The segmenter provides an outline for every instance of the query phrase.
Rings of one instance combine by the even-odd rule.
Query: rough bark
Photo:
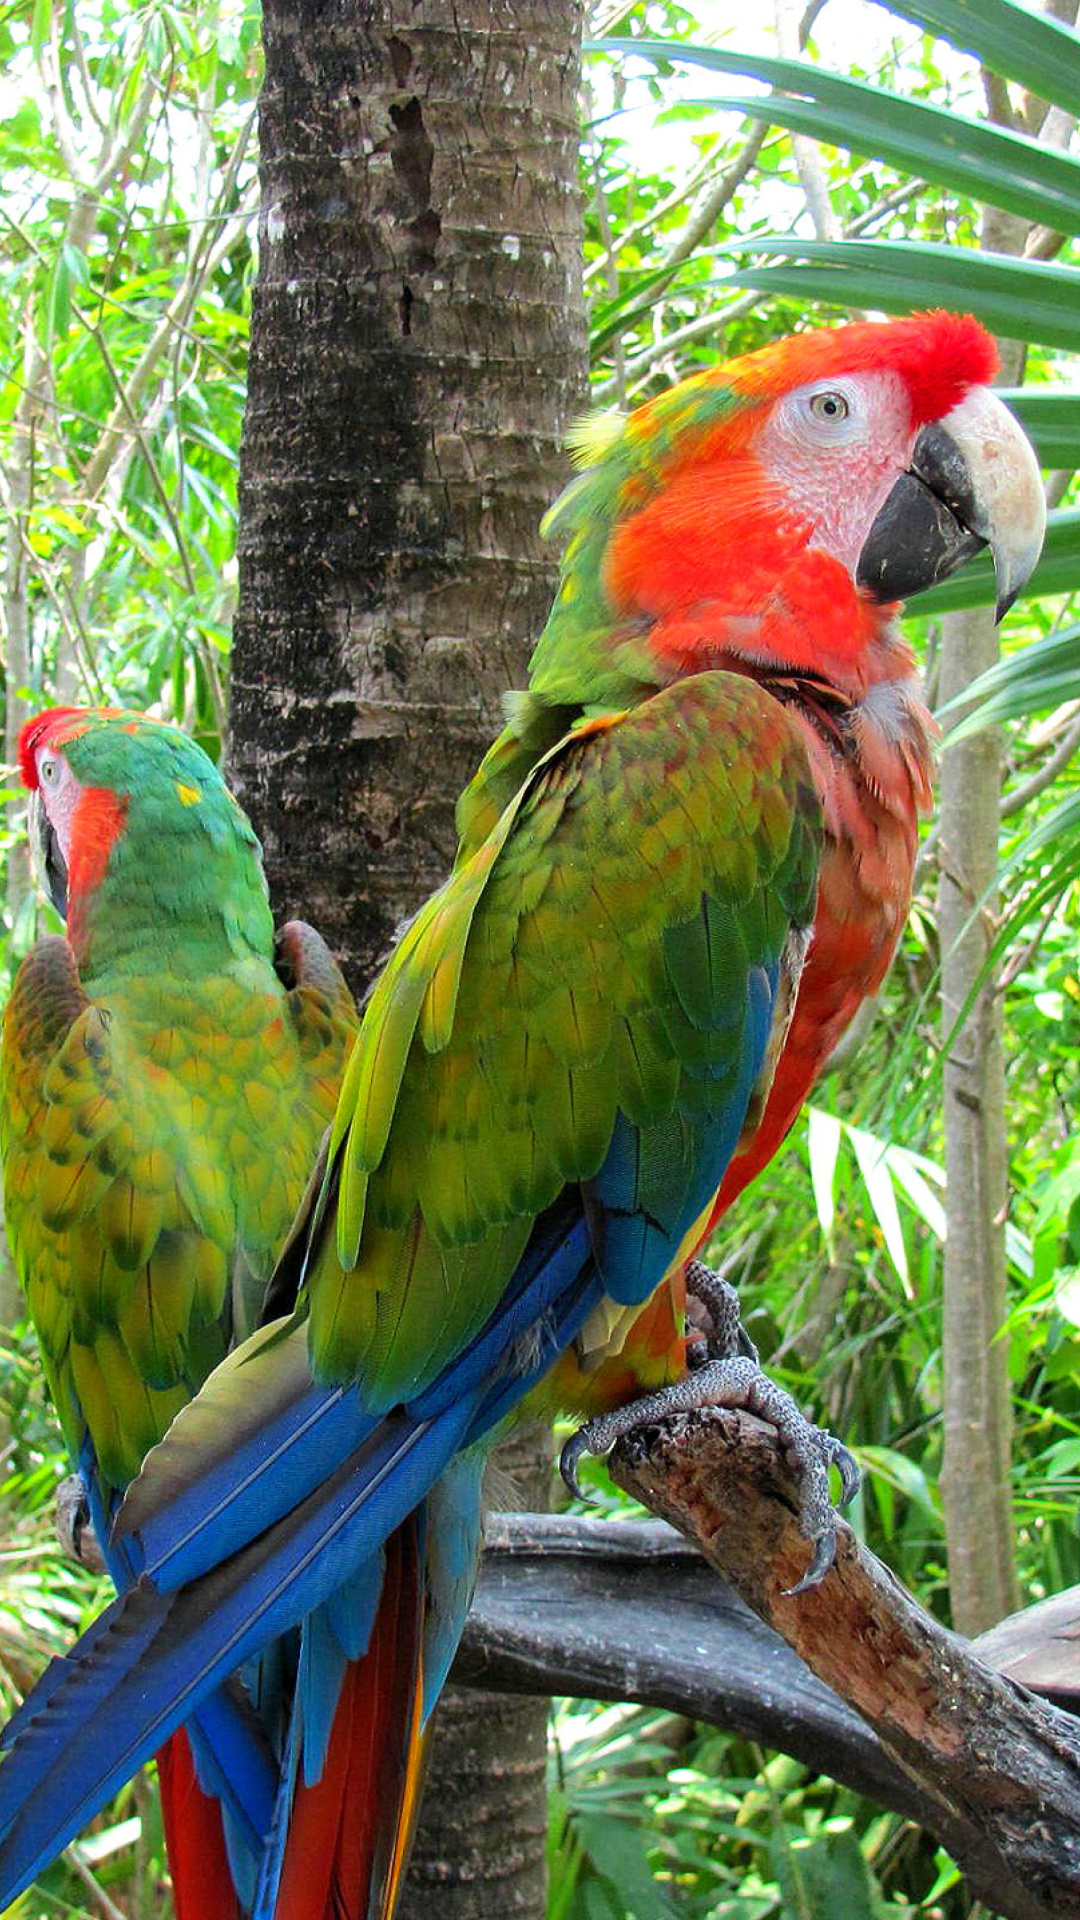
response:
[[[584,400],[585,332],[580,290],[580,214],[576,184],[579,0],[266,0],[266,77],[260,106],[262,217],[240,486],[240,601],[234,634],[230,773],[263,838],[275,909],[311,918],[336,948],[357,989],[364,988],[402,918],[443,878],[453,852],[453,802],[498,726],[500,692],[522,682],[529,648],[549,606],[554,570],[537,532],[541,514],[567,476],[561,448],[567,422]],[[429,1912],[433,1885],[448,1916],[542,1913],[545,1809],[542,1758],[546,1702],[500,1701],[499,1709],[447,1706],[401,1917]]]
[[[367,0],[271,0],[265,23],[267,74],[261,106],[263,214],[241,479],[241,592],[233,663],[231,772],[264,834],[272,893],[283,908],[308,913],[365,982],[399,921],[444,875],[453,851],[451,804],[495,730],[502,689],[522,682],[528,650],[551,601],[552,569],[536,528],[565,475],[562,436],[584,393],[584,325],[579,293],[580,217],[576,188],[578,0]]]
[[[748,1415],[713,1412],[670,1420],[619,1445],[609,1465],[616,1482],[686,1533],[755,1613],[778,1631],[815,1674],[871,1725],[887,1755],[931,1804],[926,1823],[959,1862],[973,1892],[1006,1920],[1075,1920],[1080,1913],[1080,1729],[1073,1717],[1045,1704],[983,1665],[966,1644],[925,1614],[841,1520],[836,1565],[817,1588],[794,1597],[788,1591],[805,1570],[809,1547],[798,1531],[796,1493],[773,1431]]]
[[[453,1672],[462,1683],[513,1692],[538,1692],[657,1706],[688,1719],[704,1720],[789,1755],[923,1826],[934,1826],[940,1809],[889,1757],[874,1731],[824,1683],[703,1559],[697,1547],[662,1520],[618,1520],[551,1514],[494,1513],[488,1517],[480,1581]],[[1080,1712],[1080,1675],[1075,1651],[1080,1625],[1080,1586],[1016,1612],[970,1644],[980,1661],[1076,1715]]]

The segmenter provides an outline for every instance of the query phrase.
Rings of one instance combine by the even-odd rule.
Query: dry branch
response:
[[[775,1629],[820,1679],[875,1730],[884,1751],[915,1786],[929,1810],[921,1818],[955,1857],[975,1893],[1007,1920],[1075,1920],[1080,1914],[1080,1725],[983,1664],[971,1647],[926,1615],[887,1570],[841,1522],[836,1566],[817,1589],[794,1598],[785,1593],[803,1573],[809,1552],[795,1521],[795,1491],[772,1430],[746,1414],[711,1412],[679,1417],[619,1445],[610,1464],[616,1482],[689,1536],[759,1618]]]

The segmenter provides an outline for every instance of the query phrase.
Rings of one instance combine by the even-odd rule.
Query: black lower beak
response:
[[[989,543],[972,530],[971,521],[980,519],[964,457],[952,437],[936,422],[923,429],[916,440],[911,467],[896,481],[873,523],[857,564],[856,581],[882,602],[904,599],[945,579]]]
[[[39,796],[35,793],[31,796],[30,819],[31,832],[36,838],[41,873],[50,898],[60,917],[66,921],[68,901],[68,873],[57,835],[45,812]]]
[[[47,829],[45,855],[45,871],[47,888],[51,899],[59,915],[66,923],[68,906],[68,873],[54,829],[50,825]]]

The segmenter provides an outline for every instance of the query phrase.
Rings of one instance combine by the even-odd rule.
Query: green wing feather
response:
[[[331,1115],[355,1015],[339,973],[324,981],[308,969],[286,993],[266,961],[194,983],[132,978],[98,1001],[87,998],[65,939],[41,941],[21,967],[4,1019],[0,1117],[8,1230],[68,1443],[76,1457],[87,1427],[105,1480],[123,1486],[213,1365],[256,1306]]]
[[[318,1241],[309,1282],[313,1361],[322,1378],[359,1378],[373,1407],[419,1391],[484,1324],[508,1282],[536,1217],[567,1182],[590,1180],[603,1163],[620,1110],[660,1148],[677,1102],[689,1127],[695,1107],[717,1110],[732,1091],[723,1069],[739,1059],[747,967],[777,961],[791,929],[812,919],[819,843],[819,807],[803,745],[781,706],[745,678],[713,672],[682,681],[632,711],[581,724],[541,759],[491,832],[414,921],[370,1001],[335,1120],[326,1201],[337,1181],[337,1230]]]

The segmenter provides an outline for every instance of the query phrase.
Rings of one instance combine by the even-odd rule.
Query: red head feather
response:
[[[95,719],[116,716],[120,709],[104,708],[91,710],[73,707],[49,708],[25,722],[20,731],[18,742],[18,762],[23,783],[33,792],[39,788],[36,754],[39,748],[46,745],[59,749],[83,733]]]
[[[732,362],[719,372],[738,392],[767,398],[812,380],[841,372],[892,371],[903,377],[911,400],[913,428],[950,413],[972,386],[990,383],[998,369],[998,353],[993,339],[972,315],[935,310],[881,322],[857,322],[838,329],[821,329],[792,335]]]

